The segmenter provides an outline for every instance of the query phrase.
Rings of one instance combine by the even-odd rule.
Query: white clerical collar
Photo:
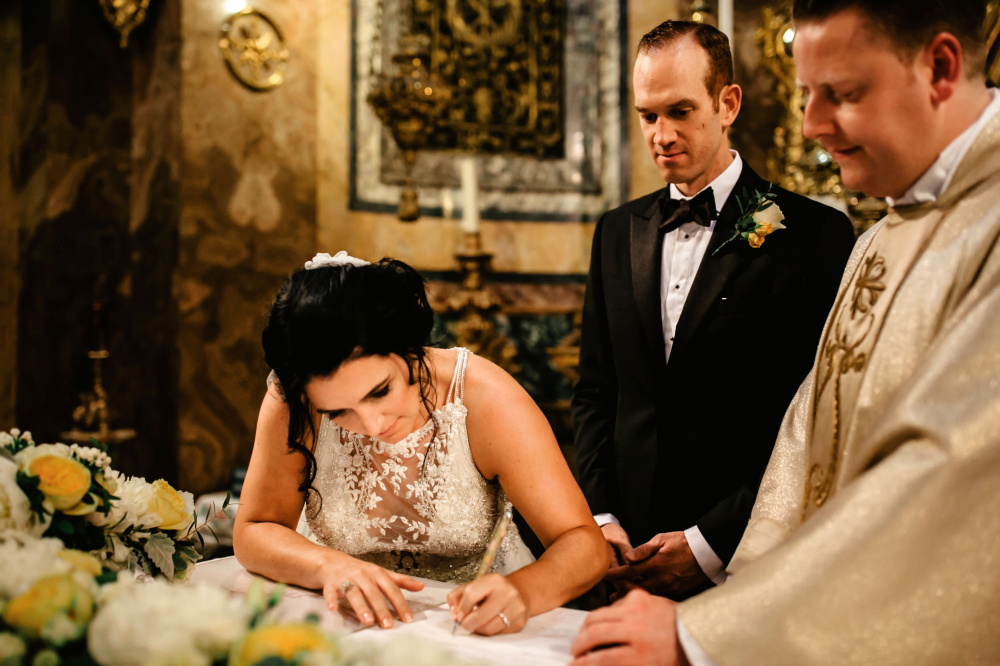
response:
[[[892,207],[932,202],[937,200],[947,188],[960,164],[983,128],[1000,110],[1000,91],[992,88],[987,91],[991,97],[991,101],[976,121],[950,143],[940,154],[938,158],[924,174],[897,200],[887,196],[887,201]]]
[[[743,163],[737,151],[731,149],[730,151],[734,159],[730,165],[714,180],[706,186],[712,188],[716,206],[716,212],[720,211],[734,188],[741,174]],[[706,188],[704,188],[690,197],[683,195],[672,182],[669,186],[669,194],[672,199],[691,199]]]

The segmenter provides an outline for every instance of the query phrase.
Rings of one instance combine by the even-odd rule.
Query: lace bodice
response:
[[[467,436],[464,382],[469,351],[460,347],[446,401],[423,426],[396,444],[344,430],[325,417],[320,424],[315,453],[318,471],[313,486],[319,492],[310,492],[304,514],[315,540],[356,557],[408,575],[457,582],[473,578],[497,520],[510,503],[497,482],[486,481],[474,463]],[[525,549],[513,524],[494,562],[494,570],[502,570],[506,562],[524,556],[516,551]]]

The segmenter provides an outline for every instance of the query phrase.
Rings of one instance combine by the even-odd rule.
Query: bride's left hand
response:
[[[453,620],[460,621],[462,627],[467,631],[484,635],[494,635],[500,633],[514,633],[520,631],[526,624],[528,617],[527,606],[519,589],[505,577],[495,573],[491,573],[465,584],[449,593],[447,600]]]

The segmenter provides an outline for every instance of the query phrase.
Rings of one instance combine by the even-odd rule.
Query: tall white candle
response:
[[[733,29],[734,27],[734,0],[718,0],[718,12],[719,20],[718,24],[719,30],[725,34],[729,39],[731,47],[735,50]]]
[[[475,160],[469,156],[461,160],[462,219],[461,224],[462,231],[466,233],[477,233],[479,226],[478,186]]]
[[[454,213],[454,198],[452,190],[446,188],[441,191],[441,199],[442,217],[445,219],[451,219]]]

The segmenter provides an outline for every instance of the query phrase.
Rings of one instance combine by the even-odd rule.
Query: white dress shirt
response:
[[[1000,110],[1000,92],[996,89],[988,89],[991,101],[977,120],[946,147],[927,171],[897,200],[888,197],[889,206],[895,206],[934,202],[944,193],[963,159],[983,128]],[[707,654],[686,628],[678,616],[676,621],[678,641],[688,660],[692,666],[717,666],[716,662]]]
[[[661,257],[660,301],[665,353],[665,359],[669,360],[677,324],[717,221],[717,215],[708,228],[695,222],[688,222],[664,235]],[[696,524],[683,532],[695,558],[703,572],[716,584],[722,584],[726,580],[725,565],[704,538]],[[734,160],[721,174],[706,187],[711,187],[717,213],[721,210],[732,192],[742,172],[742,160],[736,151],[731,150]],[[603,513],[593,516],[599,526],[610,523],[621,524],[612,513]],[[673,199],[691,199],[702,190],[689,197],[683,196],[674,185],[669,184],[669,196]]]

